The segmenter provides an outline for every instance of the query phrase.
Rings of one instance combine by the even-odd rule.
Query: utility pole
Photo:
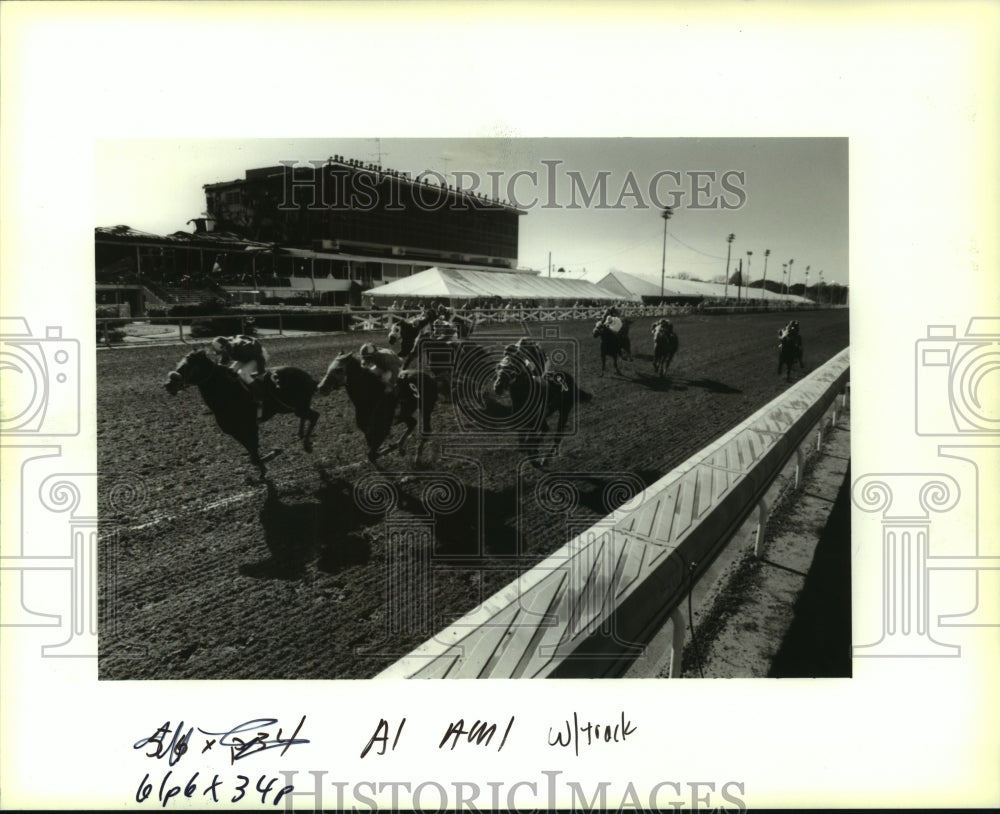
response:
[[[660,216],[664,219],[663,247],[661,271],[660,305],[663,304],[665,285],[665,260],[667,229],[667,223],[673,213],[673,207],[665,206]]]
[[[551,278],[552,269],[551,252],[551,250],[548,255],[548,277]]]
[[[742,258],[740,258],[739,263],[737,274],[738,298],[737,297],[738,305],[741,301],[742,277]]]
[[[727,257],[724,294],[724,300],[728,298],[728,286],[730,262],[731,250],[731,246],[736,236],[732,233],[727,236]]]
[[[770,249],[766,249],[764,254],[765,262],[762,284],[762,299],[766,304],[766,282],[767,266],[768,258],[770,254]]]

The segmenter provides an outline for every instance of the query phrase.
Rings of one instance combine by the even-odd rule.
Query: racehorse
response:
[[[399,356],[406,357],[411,353],[417,338],[436,318],[436,314],[433,309],[427,308],[423,314],[410,320],[394,319],[388,334],[388,341],[390,345],[400,344]]]
[[[205,403],[214,415],[221,430],[237,440],[247,451],[253,464],[258,467],[261,477],[266,475],[265,463],[280,453],[281,449],[275,449],[262,456],[259,449],[257,403],[248,388],[229,367],[214,362],[202,348],[188,353],[168,376],[164,386],[171,396],[190,385],[197,386]],[[306,452],[312,452],[312,432],[320,414],[311,408],[311,401],[318,384],[308,373],[295,367],[283,366],[269,371],[260,378],[264,383],[260,422],[265,422],[278,413],[292,413],[300,419],[298,435]]]
[[[786,373],[786,381],[791,381],[791,372],[793,363],[798,361],[800,368],[804,368],[804,362],[802,341],[797,320],[792,322],[779,332],[779,348],[778,375],[780,375],[784,366]]]
[[[663,378],[679,346],[679,340],[669,320],[661,319],[652,326],[653,346],[653,361],[654,371]]]
[[[541,451],[543,438],[549,430],[547,419],[554,414],[559,413],[551,449],[547,456],[544,451],[538,463],[533,458],[531,463],[536,466],[545,466],[550,458],[557,455],[571,410],[577,402],[588,402],[593,398],[591,394],[577,387],[573,378],[569,373],[559,372],[542,373],[531,368],[519,352],[507,349],[496,368],[493,389],[496,395],[501,396],[506,392],[511,393],[512,417],[524,419],[517,425],[521,432],[521,440],[523,444],[533,434]]]
[[[420,320],[394,323],[389,336],[389,343],[394,345],[394,333],[400,344],[398,354],[404,361],[404,368],[423,370],[443,380],[441,392],[451,394],[453,383],[458,379],[475,374],[477,370],[481,370],[487,357],[486,351],[478,344],[469,339],[436,337],[422,332],[424,324],[430,324],[433,320],[433,311],[428,311]]]
[[[616,374],[622,375],[617,362],[620,358],[628,361],[632,360],[629,332],[630,320],[622,320],[622,327],[617,334],[602,320],[596,323],[593,333],[594,338],[600,338],[600,349],[602,366],[601,371],[602,377],[605,370],[607,357],[612,358]]]
[[[458,314],[455,310],[442,305],[437,311],[437,320],[441,320],[451,324],[449,325],[459,339],[465,339],[470,337],[473,331],[475,324],[473,320]]]
[[[419,409],[422,436],[431,433],[431,414],[437,400],[438,390],[434,377],[421,371],[403,370],[399,375],[395,393],[387,393],[378,374],[363,365],[353,353],[341,353],[331,363],[318,387],[320,393],[326,395],[332,390],[344,387],[355,408],[355,423],[364,435],[368,448],[368,460],[374,464],[380,454],[396,449],[403,455],[407,440],[417,426],[415,415]],[[381,450],[382,443],[389,437],[392,425],[402,423],[407,427],[397,441]],[[419,462],[426,440],[423,436],[419,443],[415,460]]]

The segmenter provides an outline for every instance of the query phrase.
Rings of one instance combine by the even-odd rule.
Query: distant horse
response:
[[[793,321],[779,332],[779,347],[778,376],[784,367],[786,371],[786,382],[791,380],[792,365],[797,361],[801,369],[804,367],[804,362],[802,340],[797,321]]]
[[[663,378],[679,346],[679,340],[669,320],[661,319],[652,326],[653,348],[653,361],[654,371]]]
[[[537,463],[532,459],[532,465],[545,466],[550,458],[558,454],[559,448],[571,410],[577,402],[589,402],[592,398],[591,394],[577,387],[573,378],[569,373],[558,372],[540,373],[535,371],[526,364],[523,356],[507,350],[496,367],[493,389],[495,394],[501,396],[506,392],[510,393],[513,417],[522,419],[516,427],[521,430],[522,444],[533,436],[541,450],[543,437],[549,430],[547,419],[554,414],[559,414],[550,452]]]
[[[600,339],[600,349],[602,366],[600,375],[604,373],[608,356],[612,358],[616,374],[621,374],[618,364],[619,359],[631,361],[631,345],[629,335],[630,320],[622,320],[622,327],[617,334],[602,319],[595,325],[593,336]]]
[[[410,320],[394,319],[388,333],[388,343],[394,346],[398,343],[400,347],[398,354],[402,357],[406,357],[411,353],[417,337],[424,332],[427,327],[432,324],[437,315],[432,309],[426,309],[423,314]]]
[[[163,386],[171,396],[190,385],[197,386],[204,401],[214,415],[220,429],[237,440],[247,451],[253,464],[258,467],[262,479],[266,473],[264,464],[282,451],[278,448],[261,457],[259,446],[257,404],[251,393],[234,371],[211,360],[204,349],[189,352],[169,375]],[[306,452],[312,452],[312,432],[320,414],[311,408],[311,401],[318,384],[308,373],[295,367],[283,366],[271,370],[260,378],[265,384],[260,422],[265,422],[278,413],[293,413],[300,419],[298,435]]]
[[[344,387],[355,408],[355,423],[364,435],[368,448],[368,460],[374,464],[380,454],[396,449],[403,455],[407,440],[417,426],[415,415],[419,410],[422,436],[431,433],[431,414],[437,401],[438,389],[433,376],[419,371],[403,370],[398,376],[396,393],[387,393],[379,375],[363,365],[353,353],[341,353],[331,363],[318,387],[320,393],[326,395],[332,390]],[[402,422],[406,428],[396,443],[381,449],[383,443],[388,439],[392,426]],[[421,437],[415,460],[419,462],[426,440]]]
[[[442,305],[437,311],[437,320],[432,325],[432,334],[436,326],[442,322],[449,324],[450,328],[459,339],[465,339],[470,337],[474,329],[475,325],[474,321],[457,313],[452,309]]]
[[[441,392],[451,394],[454,384],[471,377],[475,380],[489,360],[485,349],[472,340],[457,338],[440,338],[414,330],[415,324],[405,327],[406,323],[396,323],[400,328],[400,346],[398,354],[404,361],[404,368],[426,371],[442,381]]]

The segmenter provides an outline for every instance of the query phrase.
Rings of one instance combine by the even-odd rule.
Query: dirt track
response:
[[[109,553],[101,584],[101,678],[220,679],[362,678],[373,675],[476,604],[784,390],[789,385],[776,374],[776,334],[787,314],[675,318],[680,348],[665,382],[652,378],[648,318],[632,325],[634,364],[621,378],[609,371],[603,378],[591,323],[559,323],[554,347],[579,349],[579,384],[595,398],[575,411],[575,433],[563,442],[561,456],[543,473],[526,464],[510,438],[469,440],[449,400],[437,404],[434,429],[443,436],[427,446],[433,460],[419,468],[393,454],[382,459],[382,476],[368,462],[346,393],[317,396],[313,404],[321,412],[314,454],[304,454],[295,436],[297,419],[280,415],[262,427],[262,447],[285,449],[269,466],[270,485],[259,482],[241,447],[218,429],[194,388],[170,398],[161,383],[188,348],[176,346],[102,351],[97,358],[98,460],[102,486],[102,534]],[[357,335],[275,340],[268,345],[271,366],[294,364],[319,377],[337,352],[383,336]],[[807,372],[848,345],[848,311],[802,314]],[[118,511],[107,502],[114,483],[128,482],[144,497]],[[520,328],[481,332],[479,341],[496,353]],[[371,487],[357,502],[354,485]],[[395,491],[395,506],[378,502]]]

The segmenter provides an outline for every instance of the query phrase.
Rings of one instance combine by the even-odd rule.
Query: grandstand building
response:
[[[321,251],[336,251],[390,258],[439,262],[473,263],[490,267],[509,268],[516,266],[518,247],[518,218],[525,212],[503,202],[436,183],[429,178],[415,179],[390,169],[333,156],[324,165],[283,165],[245,171],[245,179],[205,185],[207,211],[218,229],[240,233],[253,240],[279,243],[284,246]]]
[[[283,165],[247,170],[243,179],[205,185],[206,217],[191,219],[195,231],[159,236],[120,226],[95,229],[95,256],[98,302],[129,302],[133,314],[143,314],[149,307],[207,300],[213,296],[244,302],[361,305],[363,292],[440,265],[482,271],[511,271],[517,266],[519,217],[526,213],[504,202],[443,184],[335,155],[323,164]]]

